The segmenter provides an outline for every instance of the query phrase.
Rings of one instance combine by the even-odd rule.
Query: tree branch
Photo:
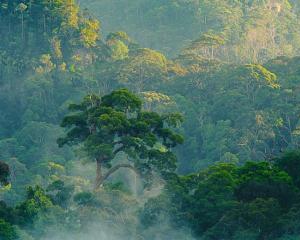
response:
[[[121,168],[126,168],[130,169],[136,173],[138,175],[139,175],[138,170],[133,166],[129,164],[119,164],[115,166],[110,169],[109,170],[103,177],[102,180],[102,182],[106,180],[109,176]]]
[[[125,147],[123,144],[122,146],[116,149],[113,153],[115,155],[120,152],[124,149],[125,149]]]

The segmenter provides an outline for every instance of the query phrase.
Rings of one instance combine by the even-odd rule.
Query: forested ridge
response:
[[[102,0],[0,0],[0,240],[16,240],[101,239],[105,240],[136,239],[267,240],[295,240],[300,238],[300,118],[300,4],[295,0]]]

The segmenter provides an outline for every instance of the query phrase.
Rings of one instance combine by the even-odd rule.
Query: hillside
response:
[[[298,1],[276,0],[222,0],[150,0],[80,0],[0,0],[0,162],[0,240],[84,240],[136,240],[140,239],[175,240],[294,240],[299,239],[300,167],[300,85],[299,22],[300,6]]]

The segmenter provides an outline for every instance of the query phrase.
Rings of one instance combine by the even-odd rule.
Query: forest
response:
[[[0,240],[300,240],[300,0],[0,0]]]

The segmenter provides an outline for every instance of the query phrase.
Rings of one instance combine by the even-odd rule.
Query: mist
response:
[[[0,240],[240,240],[284,240],[299,239],[300,231],[300,9],[299,0],[74,0],[0,0]]]

